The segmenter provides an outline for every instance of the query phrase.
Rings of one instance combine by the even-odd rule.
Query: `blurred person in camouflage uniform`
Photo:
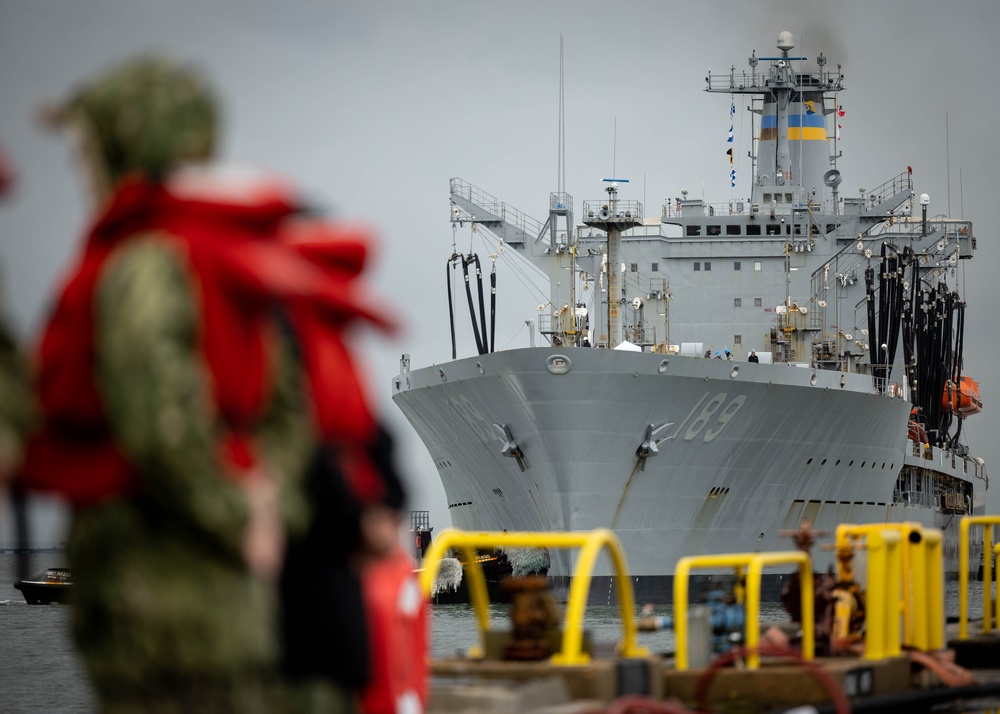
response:
[[[23,478],[28,488],[62,493],[75,507],[68,549],[74,577],[73,634],[105,712],[268,712],[282,709],[278,672],[281,642],[276,586],[287,536],[306,531],[311,513],[301,484],[318,442],[315,406],[336,399],[337,383],[322,393],[310,344],[338,339],[336,331],[352,318],[379,319],[364,310],[348,275],[334,282],[290,239],[303,203],[284,181],[256,174],[219,172],[205,165],[216,143],[217,109],[210,91],[196,72],[160,58],[141,58],[108,71],[47,114],[74,139],[97,210],[80,257],[71,268],[41,342],[38,394],[46,422],[29,446]],[[333,699],[350,708],[349,694],[335,691]]]

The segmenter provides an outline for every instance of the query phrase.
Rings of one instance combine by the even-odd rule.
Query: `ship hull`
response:
[[[944,530],[946,573],[958,573],[958,518],[928,504],[912,505],[899,499],[897,480],[905,461],[915,459],[906,433],[911,405],[902,398],[875,393],[867,376],[803,368],[586,348],[531,348],[479,356],[401,374],[393,382],[393,397],[430,451],[444,486],[454,527],[466,529],[524,531],[613,529],[623,544],[639,601],[669,602],[675,565],[683,556],[791,549],[785,533],[807,518],[815,528],[833,530],[837,524],[912,521]],[[613,597],[611,562],[599,563],[590,599],[599,603]],[[558,587],[573,573],[574,553],[552,551],[549,574]],[[832,562],[828,551],[816,551],[816,568],[824,571]],[[771,574],[770,595],[775,596],[783,575]],[[706,570],[699,574],[716,578],[727,572]]]

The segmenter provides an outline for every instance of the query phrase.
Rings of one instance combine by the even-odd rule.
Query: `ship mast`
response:
[[[621,235],[623,231],[642,225],[642,204],[636,201],[623,201],[618,198],[618,183],[628,183],[627,179],[606,178],[608,199],[604,202],[585,201],[583,206],[584,224],[604,230],[607,236],[607,322],[608,332],[605,347],[612,349],[622,341],[622,331],[619,309],[622,301],[620,284],[621,248]]]

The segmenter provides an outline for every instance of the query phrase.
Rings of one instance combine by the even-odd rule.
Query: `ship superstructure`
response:
[[[548,274],[551,292],[536,325],[544,346],[494,352],[478,256],[453,254],[448,265],[462,266],[479,355],[413,371],[405,357],[392,395],[432,454],[447,493],[454,526],[473,529],[520,530],[614,528],[623,540],[642,600],[667,600],[674,564],[683,555],[785,547],[778,533],[808,519],[819,529],[845,522],[917,521],[944,530],[946,570],[957,572],[957,515],[981,512],[987,472],[961,441],[962,421],[982,408],[974,380],[963,374],[964,302],[956,291],[961,260],[972,257],[976,243],[971,222],[927,215],[929,198],[916,194],[910,167],[856,196],[842,196],[835,125],[844,75],[821,54],[807,73],[788,32],[782,32],[775,57],[750,57],[748,71],[708,76],[706,91],[731,95],[732,108],[746,100],[753,122],[753,174],[749,197],[711,205],[680,190],[650,219],[619,177],[608,178],[601,199],[583,201],[577,225],[573,198],[561,190],[550,195],[548,220],[540,223],[459,178],[451,181],[452,223],[485,230]],[[567,554],[553,554],[550,577],[571,572]],[[478,319],[472,289],[479,277]]]

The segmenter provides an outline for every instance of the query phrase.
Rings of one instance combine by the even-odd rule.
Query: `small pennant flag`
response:
[[[736,171],[734,167],[730,172],[731,186],[731,187],[735,187],[736,185]]]
[[[733,101],[731,104],[730,115],[731,119],[734,117],[735,113],[735,105]]]
[[[733,152],[732,148],[729,148],[726,152],[729,158],[729,162],[732,166],[733,160]]]
[[[733,131],[733,126],[731,125],[728,135],[727,141],[728,143],[732,143],[734,138]]]

